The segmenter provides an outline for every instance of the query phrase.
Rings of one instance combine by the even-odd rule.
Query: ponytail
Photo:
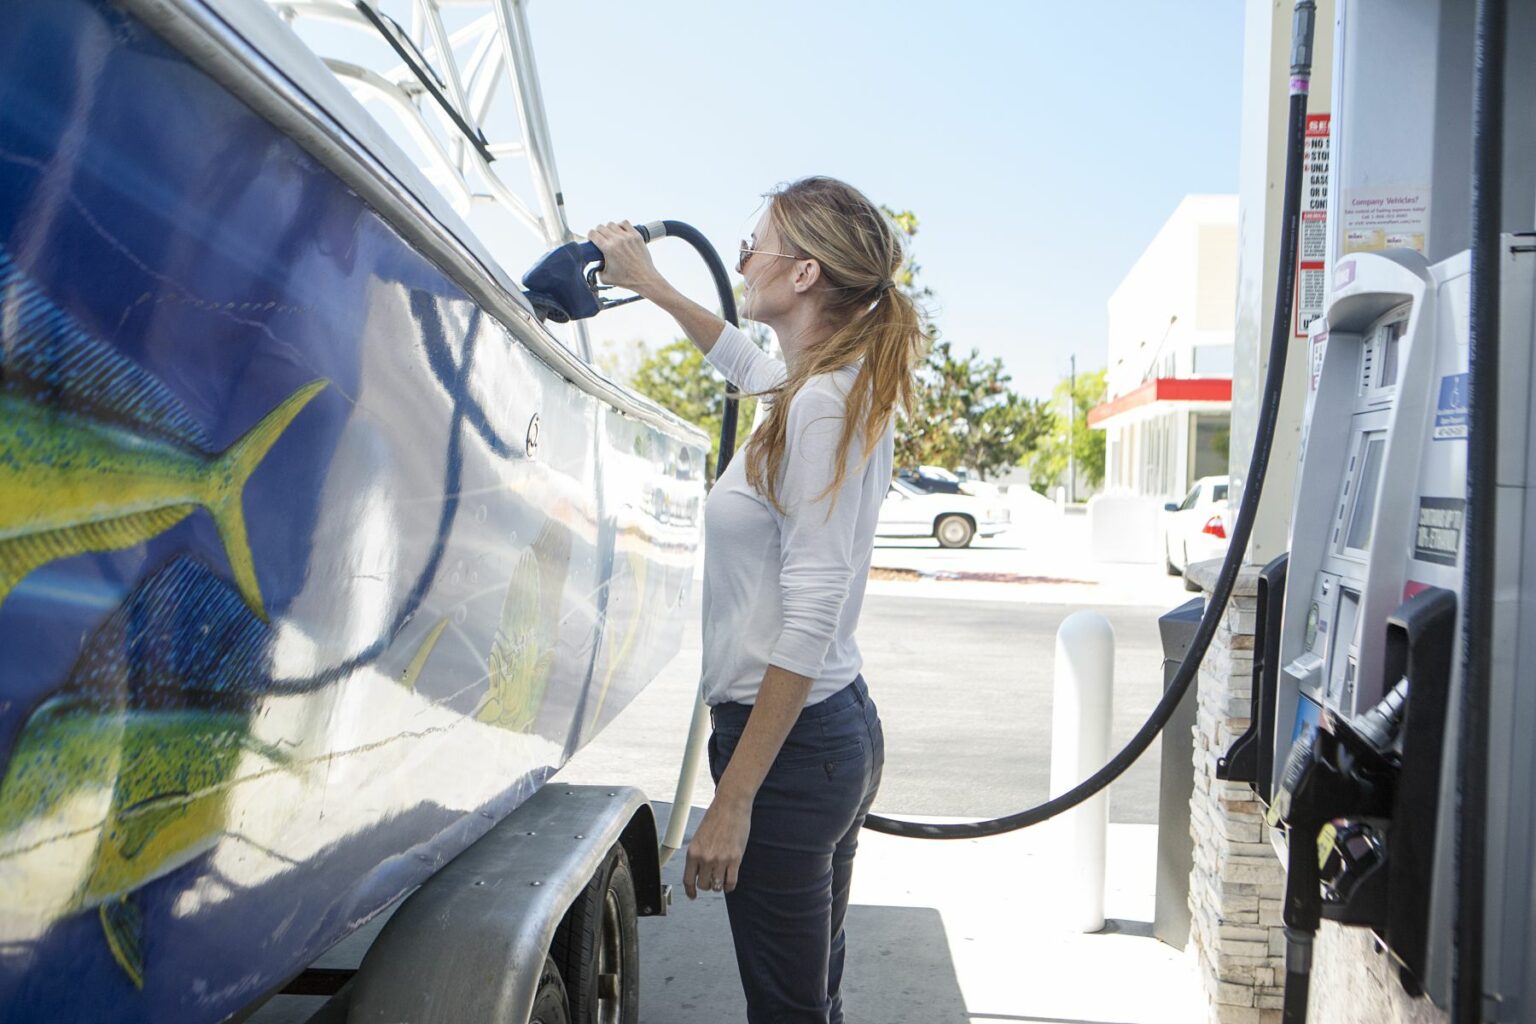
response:
[[[812,378],[858,363],[858,374],[849,393],[833,481],[819,498],[835,493],[845,480],[849,452],[857,440],[860,466],[867,461],[899,408],[909,415],[913,412],[915,372],[929,343],[920,311],[909,297],[892,283],[904,260],[899,233],[870,201],[850,186],[831,178],[806,178],[773,193],[771,211],[782,238],[822,265],[826,313],[844,324],[809,352],[781,386],[766,394],[773,399],[765,423],[748,439],[746,471],[750,484],[783,514],[776,492],[786,452],[789,407],[798,391]]]

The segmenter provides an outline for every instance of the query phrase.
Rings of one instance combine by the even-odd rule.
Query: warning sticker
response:
[[[1305,337],[1312,323],[1323,315],[1326,296],[1326,277],[1324,267],[1320,265],[1316,267],[1302,267],[1298,269],[1297,290],[1297,317],[1296,334],[1298,338]]]
[[[1304,157],[1308,179],[1305,197],[1302,207],[1303,212],[1325,213],[1327,208],[1330,149],[1330,124],[1331,118],[1329,114],[1308,114],[1305,126]]]
[[[1467,396],[1469,374],[1463,373],[1441,377],[1437,405],[1432,432],[1432,439],[1436,441],[1455,440],[1465,440],[1468,435],[1468,415]]]
[[[1394,186],[1346,190],[1341,204],[1343,253],[1378,251],[1391,248],[1406,248],[1424,252],[1429,221],[1430,191],[1429,186]]]
[[[1313,392],[1317,391],[1329,336],[1329,332],[1326,325],[1312,339],[1310,353],[1310,376],[1309,391]]]
[[[1419,560],[1436,564],[1454,567],[1457,563],[1461,539],[1465,502],[1462,498],[1420,497],[1415,538],[1414,557]]]
[[[1311,323],[1323,314],[1327,295],[1327,280],[1325,270],[1328,234],[1327,210],[1330,151],[1330,114],[1314,114],[1306,118],[1304,159],[1306,179],[1300,218],[1297,256],[1298,260],[1293,327],[1295,338],[1306,337]]]
[[[1325,259],[1327,238],[1326,221],[1326,214],[1308,211],[1301,214],[1299,243],[1302,262],[1321,262]]]

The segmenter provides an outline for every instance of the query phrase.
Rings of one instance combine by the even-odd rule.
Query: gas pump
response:
[[[1397,965],[1405,990],[1454,1008],[1456,1021],[1534,1019],[1519,1002],[1532,961],[1530,770],[1536,759],[1521,758],[1536,707],[1519,695],[1529,612],[1530,480],[1533,316],[1536,239],[1523,232],[1536,222],[1536,131],[1532,65],[1518,56],[1536,37],[1536,8],[1487,0],[1338,0],[1335,27],[1325,313],[1298,347],[1311,360],[1289,551],[1260,574],[1250,729],[1217,764],[1219,777],[1250,783],[1267,808],[1270,837],[1288,871],[1282,911],[1288,939],[1285,1021],[1305,1020],[1313,936],[1322,921],[1368,928]]]
[[[1273,672],[1273,683],[1256,685],[1255,723],[1268,723],[1269,735],[1246,736],[1226,757],[1228,777],[1250,780],[1267,805],[1273,840],[1288,869],[1283,913],[1289,942],[1287,999],[1305,1003],[1311,938],[1321,919],[1370,928],[1399,963],[1405,988],[1441,996],[1448,928],[1443,782],[1455,738],[1452,695],[1459,683],[1458,637],[1467,464],[1467,322],[1470,258],[1465,251],[1431,267],[1416,251],[1350,254],[1335,267],[1332,303],[1310,337],[1314,360],[1279,632],[1257,639],[1256,673]],[[1506,234],[1500,249],[1504,312],[1501,365],[1522,380],[1528,378],[1532,297],[1536,292],[1536,245],[1531,238]],[[1254,746],[1280,769],[1261,783]]]
[[[1299,478],[1280,644],[1272,763],[1285,765],[1268,800],[1271,832],[1288,867],[1284,914],[1290,948],[1288,979],[1297,998],[1305,999],[1306,947],[1321,917],[1375,929],[1413,978],[1423,977],[1429,886],[1406,890],[1397,861],[1432,861],[1456,614],[1458,532],[1465,473],[1465,448],[1451,439],[1427,446],[1440,380],[1465,372],[1465,348],[1439,332],[1437,278],[1420,254],[1399,250],[1341,260],[1327,317],[1312,333],[1316,374]],[[1406,744],[1408,723],[1416,725],[1414,751]],[[1387,638],[1389,620],[1398,624],[1390,653]]]

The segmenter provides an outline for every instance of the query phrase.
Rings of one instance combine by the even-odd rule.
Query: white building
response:
[[[1107,432],[1105,491],[1178,500],[1198,477],[1227,473],[1237,269],[1237,196],[1224,195],[1186,195],[1108,301],[1108,364],[1106,401],[1088,414],[1089,426]]]

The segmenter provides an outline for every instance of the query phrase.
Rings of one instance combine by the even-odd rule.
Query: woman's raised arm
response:
[[[721,317],[678,292],[658,271],[641,236],[628,221],[595,226],[587,235],[603,254],[604,266],[600,275],[604,283],[628,289],[658,305],[678,322],[686,335],[704,354],[708,354],[726,325]]]
[[[743,334],[716,314],[683,295],[664,278],[656,268],[644,241],[628,221],[594,227],[587,236],[603,252],[605,264],[601,277],[605,283],[631,290],[654,303],[674,318],[687,336],[733,384],[744,391],[753,393],[766,391],[781,383],[787,372],[783,363],[765,354]],[[723,338],[725,343],[721,352],[714,351]]]

